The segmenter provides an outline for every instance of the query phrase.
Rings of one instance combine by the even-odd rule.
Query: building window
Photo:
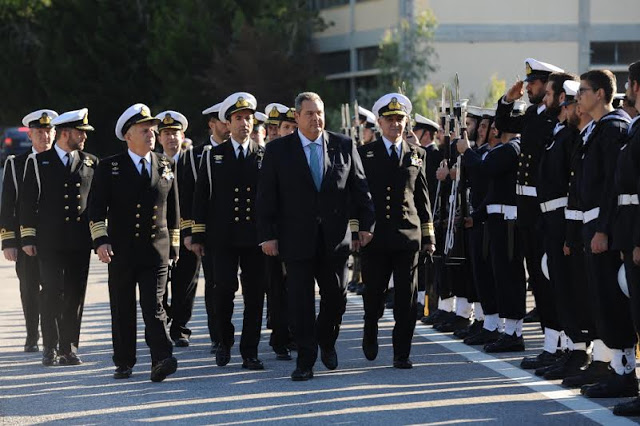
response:
[[[379,49],[378,45],[373,47],[357,48],[357,70],[360,71],[364,70],[368,70],[376,68],[376,62],[378,57]]]
[[[592,42],[590,46],[591,48],[591,65],[627,65],[637,60],[640,55],[640,42],[636,41],[625,42],[619,41],[621,42]]]
[[[347,0],[315,0],[314,5],[315,9],[324,9],[333,7],[338,6],[347,5],[351,1]]]
[[[341,73],[350,71],[350,51],[338,51],[322,54],[320,55],[319,62],[320,67],[323,72],[328,75],[333,74]]]

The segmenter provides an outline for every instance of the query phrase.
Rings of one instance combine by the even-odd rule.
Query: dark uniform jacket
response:
[[[382,138],[358,149],[372,197],[376,216],[376,232],[367,250],[420,250],[421,242],[435,244],[435,238],[426,177],[426,153],[423,148],[410,145],[403,141],[399,155],[399,162],[391,159]]]
[[[429,196],[430,206],[433,208],[437,191],[438,181],[436,177],[436,172],[440,165],[444,157],[442,153],[435,142],[432,143],[424,147],[426,153],[426,167],[425,169]]]
[[[36,245],[39,250],[78,250],[91,248],[87,209],[88,198],[98,161],[95,156],[79,151],[74,152],[70,170],[64,164],[53,147],[49,150],[29,157],[26,162],[24,180],[20,197],[20,225],[22,245]]]
[[[463,161],[463,172],[462,176],[465,181],[465,186],[470,187],[470,201],[472,209],[474,212],[481,208],[486,196],[488,188],[488,179],[482,175],[477,167],[469,168]],[[479,147],[471,147],[482,159],[488,152],[490,146],[486,143]]]
[[[566,123],[558,124],[554,130],[555,134],[549,142],[543,149],[539,164],[537,184],[537,192],[538,202],[542,203],[564,197],[567,197],[569,180],[571,173],[571,157],[575,147],[576,138],[578,133],[576,128]]]
[[[170,256],[175,258],[179,249],[179,207],[177,181],[173,172],[173,160],[162,154],[151,152],[151,169],[150,184],[146,184],[129,154],[125,152],[105,159],[99,164],[93,184],[90,205],[91,234],[95,249],[104,244],[111,244],[115,257],[133,262],[153,265],[167,263]]]
[[[579,201],[583,211],[586,212],[596,208],[600,209],[598,216],[595,220],[595,232],[601,232],[611,237],[612,233],[613,217],[617,204],[617,195],[615,190],[614,181],[617,160],[620,150],[624,145],[628,136],[627,131],[630,120],[629,116],[622,110],[614,110],[601,118],[596,124],[589,138],[581,148],[582,164],[582,169],[577,181]]]
[[[637,195],[639,193],[638,186],[640,182],[640,129],[639,120],[636,120],[633,125],[629,130],[629,135],[625,144],[621,148],[618,157],[615,175],[615,180],[616,194]],[[636,247],[640,247],[640,222],[638,218],[639,212],[638,205],[630,204],[625,205],[618,205],[615,212],[613,223],[613,249],[629,251]]]
[[[264,148],[250,140],[244,160],[238,160],[232,142],[229,141],[205,152],[199,172],[194,196],[193,217],[195,222],[192,228],[192,243],[206,243],[216,248],[231,247],[257,247],[259,243],[256,232],[255,201],[260,170],[264,154]]]
[[[11,155],[7,159],[4,168],[2,195],[2,200],[0,206],[0,236],[2,243],[2,249],[11,248],[20,248],[19,211],[19,202],[18,197],[20,194],[23,181],[25,163],[32,150],[16,156]]]
[[[582,214],[582,209],[579,201],[577,184],[579,175],[582,171],[582,147],[588,138],[595,123],[592,122],[578,133],[576,133],[570,160],[570,172],[568,186],[568,204],[566,208],[565,218],[569,214],[573,215]],[[583,247],[582,227],[583,223],[581,218],[578,215],[579,219],[573,219],[567,220],[565,240],[566,245],[571,248],[582,249]]]
[[[278,240],[280,254],[284,261],[314,258],[316,252],[319,226],[322,227],[324,247],[327,253],[349,252],[351,238],[349,223],[350,211],[355,212],[359,230],[373,231],[375,220],[373,205],[359,154],[355,146],[349,138],[333,132],[324,131],[324,172],[320,192],[315,186],[298,131],[267,144],[262,168],[257,203],[259,241]]]
[[[502,99],[498,101],[495,119],[497,130],[521,134],[520,150],[517,175],[517,185],[532,187],[537,187],[537,178],[539,161],[543,150],[548,144],[553,135],[553,129],[558,119],[549,116],[545,110],[538,114],[538,105],[532,105],[526,110],[525,114],[517,117],[510,117],[515,103],[505,104]],[[540,207],[536,196],[519,195],[517,199],[518,211],[518,223],[527,226],[535,226],[540,214]]]

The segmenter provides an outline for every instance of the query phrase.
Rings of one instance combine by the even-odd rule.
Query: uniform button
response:
[[[140,218],[140,214],[136,214],[135,216],[136,218]]]
[[[69,186],[68,185],[66,182],[64,185],[65,188]]]
[[[69,196],[65,194],[64,197],[64,199],[68,199],[69,197]]]
[[[75,187],[76,186],[78,188],[82,187],[81,186],[81,184],[80,183],[76,183]]]
[[[389,185],[387,188],[387,191],[391,191],[391,187]]]
[[[521,152],[520,157],[524,157],[524,153],[522,153]]]
[[[157,204],[156,206],[155,204],[153,207],[154,210],[157,210],[158,208]]]
[[[519,162],[519,166],[522,166],[522,162]]]
[[[141,208],[141,204],[137,204],[136,207],[136,208],[140,209]]]
[[[152,225],[151,228],[151,229],[155,229],[158,227],[156,225]]]
[[[246,201],[248,204],[252,201],[250,199],[246,199]]]
[[[65,210],[69,210],[69,206],[65,206],[64,208]]]
[[[572,170],[571,175],[571,176],[575,176],[573,175],[575,174]]]
[[[251,187],[247,187],[246,191],[249,192],[251,191]]]
[[[249,212],[252,210],[250,208],[246,208],[246,211]]]
[[[81,218],[79,217],[77,217],[76,220],[78,222],[80,222]]]
[[[238,198],[234,198],[234,202],[239,202],[239,199]]]
[[[235,207],[234,210],[235,211],[239,211],[239,207]]]
[[[79,204],[77,207],[78,212],[79,211],[83,209],[82,208]]]
[[[78,194],[76,197],[76,199],[81,199],[81,195]]]
[[[528,155],[528,158],[530,159],[533,157],[530,155]]]
[[[390,200],[391,198],[392,197],[388,196],[387,195],[386,200]]]
[[[239,217],[235,217],[234,221],[235,219],[235,222],[238,222],[240,220]]]
[[[140,224],[136,223],[135,226],[135,228],[140,228]]]
[[[386,219],[390,219],[390,215],[386,215]]]
[[[236,193],[239,192],[239,188],[235,187],[237,188],[234,188],[234,190]]]
[[[246,219],[248,222],[250,220],[250,216],[247,216]]]
[[[388,204],[386,207],[386,210],[390,210],[390,206]]]
[[[154,214],[152,217],[152,220],[156,220],[157,218],[156,214],[155,216]]]
[[[139,237],[139,233],[135,233],[135,235],[134,233],[135,237]]]
[[[528,177],[529,176],[528,173],[525,173],[525,177]]]
[[[526,180],[524,183],[525,186],[528,186],[528,182]]]
[[[526,163],[525,167],[526,165],[527,169],[529,167],[529,163]]]
[[[155,234],[151,234],[150,238],[151,236],[151,238],[155,238]]]
[[[68,217],[66,217],[65,220],[67,222],[71,219]]]

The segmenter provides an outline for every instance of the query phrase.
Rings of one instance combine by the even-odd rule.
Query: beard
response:
[[[533,105],[539,104],[541,103],[544,97],[544,93],[540,94],[533,94],[533,93],[529,95],[529,99],[530,103],[535,104]]]

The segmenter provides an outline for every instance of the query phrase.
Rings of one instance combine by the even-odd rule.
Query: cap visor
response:
[[[88,131],[95,131],[94,127],[88,124],[86,125],[82,125],[74,127],[79,130]]]
[[[382,116],[399,115],[407,116],[407,113],[404,111],[388,111],[381,114]]]

